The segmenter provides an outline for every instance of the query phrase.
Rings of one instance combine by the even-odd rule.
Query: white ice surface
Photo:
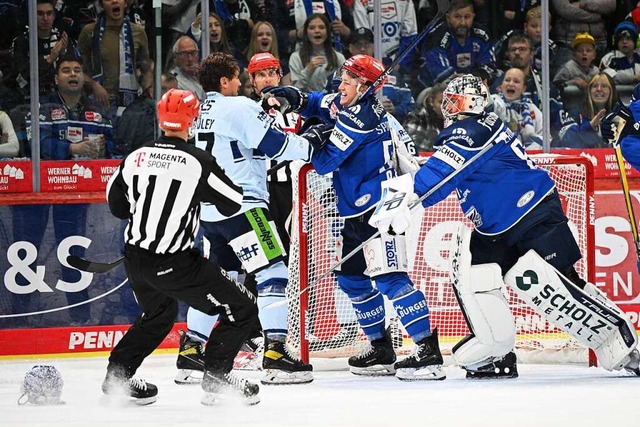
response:
[[[315,371],[315,382],[307,385],[267,387],[261,386],[261,403],[250,408],[232,400],[211,408],[200,405],[201,390],[199,386],[179,386],[172,383],[175,372],[175,355],[150,355],[136,375],[156,384],[159,389],[158,402],[148,406],[116,406],[104,404],[100,388],[107,362],[106,357],[0,361],[0,425],[5,426],[175,426],[190,427],[203,425],[216,426],[422,426],[431,427],[480,426],[539,427],[640,426],[640,377],[630,377],[623,373],[609,373],[601,369],[570,365],[519,365],[520,377],[514,380],[490,381],[465,381],[463,371],[454,366],[446,367],[447,380],[411,383],[401,382],[393,377],[375,378],[356,377],[347,371]],[[61,372],[64,382],[63,398],[67,404],[59,406],[17,406],[21,381],[28,369],[35,364],[52,364]],[[240,372],[243,376],[259,379],[259,372]]]

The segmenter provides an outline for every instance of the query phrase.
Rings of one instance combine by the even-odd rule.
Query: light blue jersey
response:
[[[267,186],[265,160],[269,158],[279,161],[300,159],[306,161],[310,159],[312,148],[306,139],[292,133],[284,132],[258,104],[248,98],[239,96],[228,97],[216,92],[208,92],[200,108],[199,116],[195,123],[196,146],[211,153],[225,172],[234,182],[242,187],[244,192],[243,205],[238,215],[256,207],[267,208],[269,197]],[[201,220],[211,222],[227,219],[212,205],[206,204],[202,206]]]

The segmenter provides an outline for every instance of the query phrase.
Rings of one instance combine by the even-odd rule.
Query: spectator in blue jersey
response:
[[[315,151],[311,160],[317,172],[322,175],[332,174],[338,213],[346,221],[341,231],[343,256],[349,254],[370,238],[375,237],[376,229],[368,224],[377,202],[382,196],[382,184],[404,170],[391,159],[402,157],[411,163],[416,150],[406,132],[393,116],[386,113],[375,95],[382,87],[382,82],[371,88],[385,68],[381,62],[367,55],[354,55],[342,66],[341,81],[337,93],[326,94],[322,92],[303,93],[291,86],[267,88],[263,91],[288,100],[291,109],[306,117],[316,116],[335,125],[328,142]],[[369,341],[370,345],[348,360],[351,372],[357,375],[394,375],[401,380],[441,380],[446,376],[441,367],[443,360],[439,348],[436,330],[431,331],[428,306],[424,294],[415,289],[407,273],[405,237],[386,234],[374,239],[342,264],[336,272],[339,288],[347,294],[358,317],[358,321]],[[416,345],[416,353],[397,363],[391,336],[385,332],[385,307],[383,294],[391,301],[401,322]]]
[[[423,59],[419,75],[422,84],[427,87],[435,83],[443,81],[455,74],[462,74],[472,72],[477,69],[483,69],[489,74],[490,80],[495,73],[494,59],[491,50],[492,44],[486,31],[474,25],[474,4],[469,0],[453,0],[446,15],[446,21],[442,22],[430,33],[426,37],[422,44],[420,52]]]
[[[65,160],[74,158],[93,159],[111,157],[115,150],[113,131],[112,125],[102,109],[95,104],[92,100],[83,95],[85,76],[80,58],[73,55],[68,55],[60,58],[56,66],[55,82],[57,86],[57,91],[49,97],[41,99],[40,116],[40,155],[43,160]],[[28,118],[26,127],[30,128],[30,122]],[[34,143],[30,141],[31,148]]]
[[[573,148],[601,148],[607,146],[601,134],[600,129],[601,122],[607,113],[612,111],[616,103],[620,101],[615,84],[610,76],[604,72],[599,72],[590,79],[584,96],[580,110],[575,112],[570,112],[577,123],[570,126],[563,141],[562,147]]]
[[[614,44],[615,50],[605,54],[600,63],[600,68],[609,74],[613,79],[616,84],[630,85],[634,85],[640,81],[640,55],[636,50],[636,45],[639,33],[637,28],[633,22],[624,21],[616,26],[614,34]]]

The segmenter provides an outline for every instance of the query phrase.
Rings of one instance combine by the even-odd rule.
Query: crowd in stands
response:
[[[204,51],[232,53],[243,70],[255,53],[270,52],[283,64],[283,82],[307,91],[335,91],[335,78],[346,58],[358,53],[374,54],[374,2],[370,0],[209,0],[208,41],[203,38],[201,0],[162,0],[159,26],[151,0],[5,0],[0,13],[0,129],[0,158],[31,156],[29,105],[33,102],[30,90],[30,61],[38,61],[40,117],[40,147],[42,159],[119,158],[158,133],[154,112],[154,76],[160,67],[163,91],[176,87],[193,91],[201,100],[205,97],[196,75]],[[481,77],[490,89],[491,106],[530,149],[542,148],[542,110],[550,108],[552,147],[593,148],[605,146],[599,131],[599,122],[618,100],[628,101],[633,87],[640,82],[640,2],[608,0],[550,0],[549,5],[549,69],[551,77],[548,108],[543,105],[541,93],[543,16],[540,0],[453,0],[445,17],[394,69],[382,92],[384,108],[402,122],[422,152],[432,150],[436,135],[444,127],[440,106],[443,88],[452,77],[467,72]],[[387,65],[414,39],[436,13],[436,0],[392,0],[384,2],[381,14],[381,59]],[[38,54],[29,53],[28,5],[37,7]],[[250,77],[243,72],[241,96],[252,93]]]

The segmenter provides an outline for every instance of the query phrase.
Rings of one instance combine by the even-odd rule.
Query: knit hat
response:
[[[634,23],[627,21],[623,21],[615,27],[614,34],[614,42],[616,47],[621,37],[631,38],[635,44],[638,38],[638,29]]]
[[[588,43],[594,46],[595,48],[595,40],[593,36],[586,32],[578,32],[573,40],[571,44],[572,49],[574,49],[579,45],[583,43]]]

